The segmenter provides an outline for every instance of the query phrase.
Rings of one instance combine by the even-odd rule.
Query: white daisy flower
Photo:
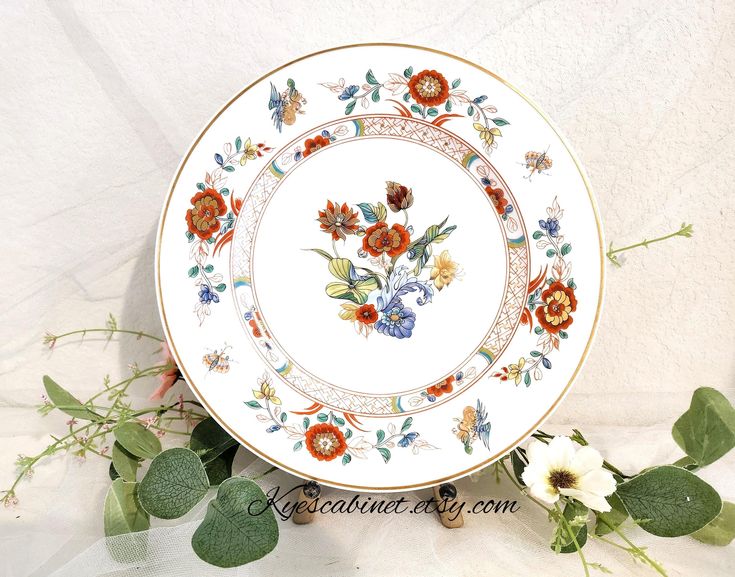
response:
[[[565,436],[556,436],[548,444],[535,440],[530,443],[527,450],[528,463],[522,474],[522,479],[529,489],[531,495],[549,504],[557,502],[562,495],[574,498],[595,511],[608,512],[611,508],[605,497],[611,495],[616,490],[616,482],[612,474],[603,468],[603,459],[598,451],[588,446],[582,447],[576,451],[572,440]]]

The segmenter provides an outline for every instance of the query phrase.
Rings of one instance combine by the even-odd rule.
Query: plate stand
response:
[[[457,500],[458,495],[456,486],[452,483],[444,483],[432,488],[434,500],[445,505],[437,513],[441,522],[444,527],[451,529],[462,527],[464,523],[462,513],[454,514],[450,512],[452,507]],[[295,524],[309,524],[314,520],[315,512],[309,510],[312,504],[320,495],[321,491],[321,487],[319,483],[315,481],[308,481],[300,490],[298,501],[300,503],[305,503],[305,505],[298,508],[292,518]]]

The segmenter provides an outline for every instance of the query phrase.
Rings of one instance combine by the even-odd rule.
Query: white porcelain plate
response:
[[[557,131],[533,104],[505,81],[469,62],[432,50],[396,45],[365,45],[330,50],[287,64],[250,85],[220,110],[192,146],[175,175],[164,209],[159,232],[157,275],[161,313],[170,346],[192,390],[224,428],[261,457],[297,475],[335,486],[383,491],[430,485],[466,474],[492,462],[520,443],[545,419],[567,391],[587,351],[602,302],[602,238],[594,202],[579,165]]]

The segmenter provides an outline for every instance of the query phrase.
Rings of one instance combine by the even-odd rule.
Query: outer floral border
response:
[[[605,257],[603,232],[597,205],[588,179],[577,158],[559,131],[545,113],[516,87],[492,72],[466,59],[436,49],[401,43],[360,43],[326,49],[302,56],[267,72],[233,96],[211,119],[193,142],[179,166],[172,180],[162,211],[157,234],[155,268],[156,291],[163,328],[171,347],[171,351],[191,389],[207,410],[235,439],[268,462],[300,477],[315,480],[329,486],[370,491],[400,491],[431,486],[462,477],[495,461],[526,440],[553,412],[566,395],[579,372],[591,347],[601,314],[604,291],[605,271],[604,267]],[[169,324],[163,302],[160,259],[164,228],[173,193],[183,169],[196,147],[213,124],[235,101],[254,86],[281,70],[303,60],[334,51],[365,47],[386,47],[414,49],[436,54],[462,62],[497,80],[515,93],[537,112],[557,136],[572,160],[587,191],[597,230],[600,280],[597,305],[589,336],[579,361],[567,384],[546,412],[511,444],[472,466],[445,476],[412,484],[395,486],[366,486],[332,481],[301,472],[259,451],[229,427],[217,413],[204,399],[184,365],[171,335]]]

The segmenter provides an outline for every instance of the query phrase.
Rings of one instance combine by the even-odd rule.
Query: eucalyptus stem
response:
[[[682,223],[680,229],[676,231],[666,235],[649,240],[645,239],[638,243],[615,249],[614,250],[612,241],[606,254],[607,258],[615,265],[619,267],[622,266],[617,258],[616,254],[626,251],[641,247],[647,248],[651,244],[663,241],[678,236],[689,238],[693,235],[693,225],[691,224]]]
[[[51,348],[53,348],[58,340],[71,336],[82,334],[84,337],[88,333],[106,333],[109,335],[117,333],[133,335],[139,338],[145,337],[163,344],[164,339],[149,334],[142,331],[136,331],[113,328],[93,328],[91,329],[83,329],[72,331],[58,335],[46,332],[43,342]]]
[[[628,546],[627,548],[617,545],[628,552],[629,554],[647,564],[661,575],[667,577],[666,570],[659,563],[648,556],[644,548],[639,547],[632,542],[622,531],[619,527],[607,520],[606,515],[602,513],[596,512],[597,519],[618,535]]]
[[[571,539],[579,556],[582,563],[585,574],[585,577],[590,577],[589,567],[584,554],[575,534],[574,530],[564,515],[558,501],[555,504],[555,509],[559,518],[559,522],[560,522]]]

